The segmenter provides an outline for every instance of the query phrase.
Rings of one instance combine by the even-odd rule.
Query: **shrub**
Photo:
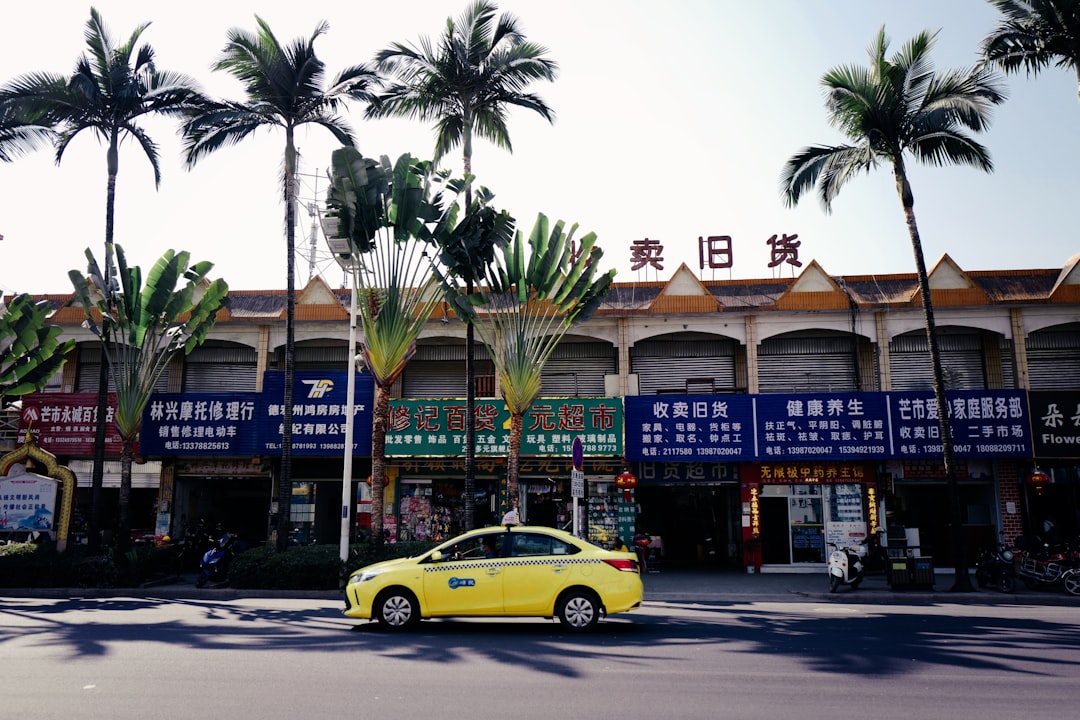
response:
[[[119,557],[111,551],[93,556],[85,546],[70,546],[65,553],[56,553],[55,547],[47,544],[20,543],[0,545],[0,587],[67,587],[92,588],[135,587],[176,573],[176,558],[173,548],[140,546]],[[242,552],[231,560],[227,583],[234,588],[256,589],[326,590],[340,587],[341,564],[338,545],[294,546],[279,554],[272,547],[261,546]],[[436,543],[416,541],[384,544],[378,558],[372,555],[370,546],[367,542],[351,545],[346,568],[349,573],[374,562],[417,555],[430,550]]]
[[[0,587],[114,587],[118,585],[121,573],[112,555],[89,555],[86,548],[75,546],[62,553],[57,553],[54,546],[46,544],[23,543],[0,546]]]
[[[234,558],[229,570],[228,582],[231,587],[242,588],[327,590],[339,588],[341,568],[339,546],[327,544],[291,547],[281,554],[270,548],[259,548],[245,552]],[[416,555],[428,550],[435,545],[430,542],[403,542],[383,545],[383,551],[377,559],[372,558],[370,544],[362,543],[351,546],[346,568],[350,572],[377,561]]]

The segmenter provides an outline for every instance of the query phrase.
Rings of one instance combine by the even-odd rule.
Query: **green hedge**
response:
[[[270,548],[262,547],[247,551],[234,558],[229,570],[228,583],[231,587],[243,588],[290,589],[337,589],[340,585],[341,562],[339,545],[312,545],[288,548],[284,553],[278,553]],[[403,542],[384,545],[378,561],[422,554],[436,545],[430,542]],[[348,574],[375,561],[369,543],[351,545],[346,568]]]
[[[138,587],[146,583],[166,581],[176,575],[176,556],[172,547],[138,547],[119,557],[111,551],[92,556],[85,546],[73,546],[58,554],[53,546],[25,543],[0,545],[0,588],[61,587],[93,588]],[[339,588],[341,569],[338,544],[291,547],[281,554],[268,547],[252,548],[236,556],[229,567],[228,586],[236,588],[259,589],[327,590]],[[417,555],[435,546],[430,542],[405,542],[384,545],[378,558],[373,557],[369,543],[351,545],[346,570],[351,572],[375,561]]]

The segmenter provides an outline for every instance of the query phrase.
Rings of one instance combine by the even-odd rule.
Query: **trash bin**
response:
[[[889,556],[886,561],[887,582],[893,590],[920,588],[932,589],[935,580],[932,556],[925,556],[918,554],[920,549],[916,547],[910,547],[902,549],[889,548]]]
[[[911,564],[911,584],[918,587],[928,588],[932,588],[935,581],[933,560],[931,556],[917,556],[909,559]]]
[[[911,574],[909,566],[908,558],[904,556],[898,557],[889,557],[887,560],[887,579],[888,583],[892,589],[903,589],[911,586]]]

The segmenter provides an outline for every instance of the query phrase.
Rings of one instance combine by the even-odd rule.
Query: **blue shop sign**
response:
[[[883,458],[889,455],[889,431],[886,398],[882,393],[838,392],[803,394],[766,394],[753,396],[755,406],[756,456],[762,460],[845,460]]]
[[[346,371],[299,371],[294,373],[292,452],[298,456],[341,456],[345,449],[345,428],[347,416],[347,387],[348,377]],[[284,413],[284,371],[267,371],[264,375],[262,402],[259,409],[260,441],[259,454],[280,455]],[[370,373],[356,373],[355,378],[353,440],[352,452],[356,455],[370,456],[374,383]]]
[[[734,462],[754,459],[754,433],[752,399],[746,395],[673,395],[629,396],[625,397],[625,456],[627,460],[691,462],[695,461]]]
[[[946,390],[954,454],[958,459],[979,458],[1032,458],[1032,447],[1026,394],[1023,390],[987,389],[983,390]],[[893,448],[892,457],[903,459],[914,458],[933,458],[942,456],[938,406],[933,393],[929,391],[888,392]]]
[[[258,393],[153,393],[144,411],[142,429],[140,435],[140,452],[144,455],[191,456],[208,456],[259,455],[259,430],[256,415],[261,402]]]

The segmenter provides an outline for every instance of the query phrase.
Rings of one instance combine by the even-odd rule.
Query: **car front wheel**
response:
[[[572,590],[562,597],[557,608],[557,615],[562,625],[571,630],[581,632],[592,629],[598,622],[601,610],[599,601],[595,594],[587,590]]]
[[[401,630],[413,627],[419,620],[420,615],[418,602],[412,594],[402,589],[392,589],[382,593],[375,601],[376,617],[380,624],[390,629]]]

